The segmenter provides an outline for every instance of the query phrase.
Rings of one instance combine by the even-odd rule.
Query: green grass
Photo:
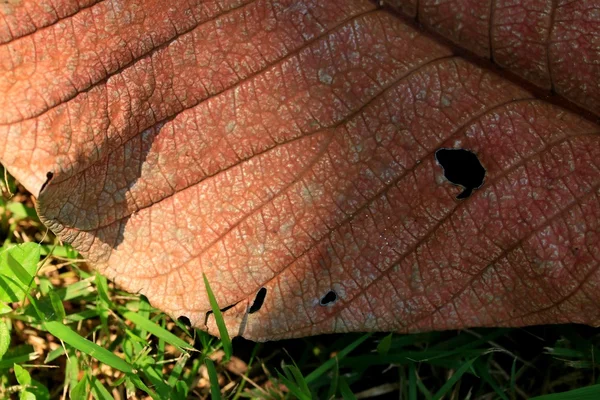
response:
[[[521,399],[539,396],[539,400],[600,398],[600,330],[576,325],[534,327],[522,329],[484,329],[404,335],[396,334],[340,334],[257,344],[239,338],[230,340],[225,333],[222,314],[207,280],[209,299],[222,340],[173,320],[150,306],[144,297],[122,292],[103,277],[92,272],[75,252],[48,233],[36,217],[31,197],[9,179],[0,199],[0,398],[41,399],[105,399],[144,398],[163,399],[244,398],[289,399],[372,398],[433,399]]]

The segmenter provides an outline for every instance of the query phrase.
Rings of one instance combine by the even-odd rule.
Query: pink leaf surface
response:
[[[37,197],[41,219],[63,240],[73,244],[94,266],[125,289],[145,294],[153,304],[175,317],[185,315],[196,326],[216,332],[202,278],[205,273],[221,305],[230,334],[260,340],[349,331],[414,331],[574,322],[600,326],[600,128],[596,123],[600,110],[600,5],[593,1],[510,0],[394,1],[394,11],[365,0],[77,1],[20,0],[0,4],[0,162]],[[434,155],[439,148],[462,148],[474,153],[485,170],[484,184],[465,199],[456,199],[464,189],[449,182]],[[261,305],[254,304],[258,292],[265,296]]]

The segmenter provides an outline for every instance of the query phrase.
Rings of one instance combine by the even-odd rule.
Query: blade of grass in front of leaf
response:
[[[432,400],[439,400],[443,398],[452,388],[459,380],[465,372],[466,372],[470,369],[473,363],[477,359],[471,359],[463,364],[444,384],[433,397]]]
[[[596,400],[600,399],[600,385],[593,385],[586,387],[576,389],[566,392],[544,395],[532,398],[529,400]]]
[[[155,323],[136,313],[128,310],[124,308],[120,308],[120,314],[126,319],[132,322],[140,328],[149,332],[155,336],[176,347],[181,351],[191,350],[190,351],[195,350],[193,346],[173,334]]]
[[[222,398],[216,370],[213,362],[210,358],[206,358],[205,363],[209,377],[210,384],[211,396],[213,400],[219,400]]]
[[[307,383],[310,383],[317,379],[334,366],[337,362],[345,357],[357,347],[370,337],[373,334],[367,333],[356,340],[342,350],[333,358],[331,358],[309,374],[305,378]]]
[[[213,313],[221,338],[223,344],[223,348],[225,355],[226,360],[230,359],[233,351],[232,346],[231,340],[228,333],[222,314],[212,290],[210,287],[208,280],[205,274],[203,272],[203,276],[205,287],[207,292]]]
[[[114,368],[126,373],[133,373],[134,371],[132,365],[104,348],[82,337],[68,327],[57,321],[50,321],[43,324],[47,331],[64,342],[81,351]]]

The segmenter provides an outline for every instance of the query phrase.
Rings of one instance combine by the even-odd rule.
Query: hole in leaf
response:
[[[436,160],[443,167],[444,175],[451,183],[465,187],[464,191],[457,196],[457,199],[463,199],[469,197],[474,189],[481,187],[484,181],[485,173],[485,169],[481,164],[476,154],[470,151],[462,149],[451,149],[443,148],[436,151],[435,156]]]
[[[250,314],[254,313],[260,310],[262,306],[267,293],[267,289],[263,287],[257,292],[257,293],[253,303],[250,308],[248,312]]]
[[[52,180],[53,176],[53,172],[49,171],[51,172],[47,172],[46,176],[46,180],[43,184],[40,190],[41,193],[44,189],[49,183]]]
[[[179,322],[183,325],[187,327],[191,327],[191,322],[188,317],[181,315],[183,316],[178,317],[177,320]]]
[[[337,299],[337,294],[333,291],[331,290],[321,298],[320,303],[320,305],[325,306],[334,303]]]
[[[220,309],[221,313],[223,314],[230,309],[236,306],[239,302],[232,304]],[[209,317],[213,312],[214,311],[210,310],[206,312],[205,317],[205,325],[207,324]]]

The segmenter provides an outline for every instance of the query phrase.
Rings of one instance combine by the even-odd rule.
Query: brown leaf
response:
[[[175,316],[186,315],[194,325],[216,332],[212,317],[204,326],[209,306],[201,274],[205,273],[224,312],[230,333],[258,340],[347,331],[407,331],[572,322],[600,325],[600,134],[595,122],[600,110],[600,7],[594,1],[510,1],[396,2],[411,19],[363,0],[238,0],[167,2],[156,0],[53,1],[54,8],[36,6],[40,0],[22,0],[1,4],[0,50],[0,161],[36,196],[42,220],[65,241],[73,243],[103,273],[129,291],[144,293],[154,305]],[[470,155],[470,172],[485,168],[483,182],[465,180],[455,161],[436,160],[437,149],[466,149],[446,155]],[[473,52],[498,64],[505,72],[473,56]]]

